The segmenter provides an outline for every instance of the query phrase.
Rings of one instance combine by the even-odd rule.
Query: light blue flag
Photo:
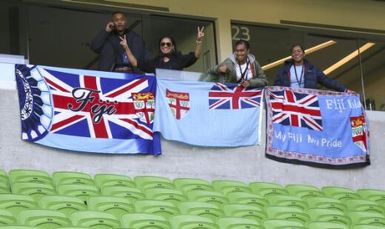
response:
[[[364,110],[360,102],[359,94],[354,93],[343,93],[311,89],[299,89],[279,87],[268,87],[266,91],[267,109],[267,132],[268,136],[267,140],[266,155],[270,158],[285,162],[299,163],[319,166],[324,167],[351,167],[364,166],[369,164],[369,142],[368,129]]]
[[[206,82],[163,79],[157,78],[157,85],[156,108],[154,122],[154,131],[159,131],[165,139],[178,141],[194,145],[220,147],[231,147],[260,144],[260,134],[262,105],[261,103],[263,94],[261,89],[246,89],[235,84],[225,84]]]

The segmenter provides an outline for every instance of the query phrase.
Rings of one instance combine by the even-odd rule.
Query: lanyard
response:
[[[244,72],[242,72],[241,64],[238,64],[240,73],[241,74],[240,79],[238,82],[242,82],[243,81],[245,77],[250,63],[249,59],[247,59],[245,71],[244,69]]]
[[[295,74],[295,77],[298,84],[301,85],[303,76],[304,74],[303,75],[304,71],[304,65],[302,65],[302,70],[301,71],[300,78],[298,81],[297,70],[296,72],[296,67],[294,64],[293,66]]]

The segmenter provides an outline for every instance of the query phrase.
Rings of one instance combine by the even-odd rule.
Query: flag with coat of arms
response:
[[[160,143],[158,134],[154,134],[152,130],[155,106],[156,78],[151,76],[83,70],[32,65],[15,65],[15,75],[19,93],[20,113],[22,128],[22,139],[52,147],[69,150],[100,153],[123,154],[160,154]]]
[[[261,101],[263,96],[262,89],[247,89],[236,84],[227,84],[195,81],[170,79],[163,79],[157,78],[157,86],[156,109],[154,124],[154,131],[159,131],[166,139],[182,142],[193,145],[219,147],[231,147],[260,144],[260,134],[262,105]]]
[[[279,161],[305,164],[322,167],[331,167],[346,168],[364,166],[370,164],[369,157],[369,134],[365,111],[361,104],[359,94],[353,92],[345,93],[322,90],[298,88],[276,87],[267,87],[265,93],[267,108],[267,137],[266,156]]]

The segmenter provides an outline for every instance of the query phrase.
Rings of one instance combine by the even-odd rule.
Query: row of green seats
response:
[[[38,170],[32,170],[14,169],[9,172],[8,176],[5,172],[0,170],[0,193],[9,193],[11,188],[18,193],[22,193],[22,189],[28,189],[28,185],[20,185],[19,183],[40,183],[40,190],[47,192],[49,194],[54,194],[54,190],[63,189],[63,192],[56,192],[59,194],[75,189],[70,185],[77,185],[82,184],[84,189],[90,192],[98,192],[106,187],[117,186],[122,186],[136,188],[143,190],[154,188],[159,188],[172,189],[180,191],[184,194],[192,190],[197,190],[216,191],[225,195],[232,192],[244,192],[257,194],[263,196],[275,195],[279,194],[286,195],[292,195],[304,198],[318,196],[326,196],[341,200],[348,199],[365,199],[375,201],[382,204],[385,204],[385,191],[373,189],[360,189],[356,191],[348,188],[331,186],[327,186],[320,189],[314,186],[298,184],[289,184],[284,187],[276,183],[258,182],[252,182],[248,185],[240,181],[222,180],[215,180],[211,182],[202,179],[192,178],[176,178],[173,181],[165,177],[151,176],[137,176],[132,179],[126,175],[108,174],[96,174],[93,179],[89,174],[78,172],[54,172],[51,177],[47,172]],[[7,178],[9,177],[9,184]]]

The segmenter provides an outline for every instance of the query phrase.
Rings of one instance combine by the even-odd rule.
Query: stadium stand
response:
[[[0,174],[0,185],[6,193],[0,193],[0,228],[26,229],[31,228],[64,228],[68,229],[83,228],[165,228],[181,229],[185,228],[226,229],[273,229],[277,228],[344,229],[372,229],[385,228],[385,206],[383,202],[382,190],[363,189],[355,190],[350,188],[335,186],[327,186],[320,188],[304,184],[294,184],[283,187],[275,183],[252,182],[248,184],[234,180],[209,180],[190,178],[174,178],[146,176],[131,177],[115,174],[99,174],[93,177],[89,174],[76,172],[54,172],[52,177],[46,172],[38,170],[11,170],[8,174],[2,170]]]

